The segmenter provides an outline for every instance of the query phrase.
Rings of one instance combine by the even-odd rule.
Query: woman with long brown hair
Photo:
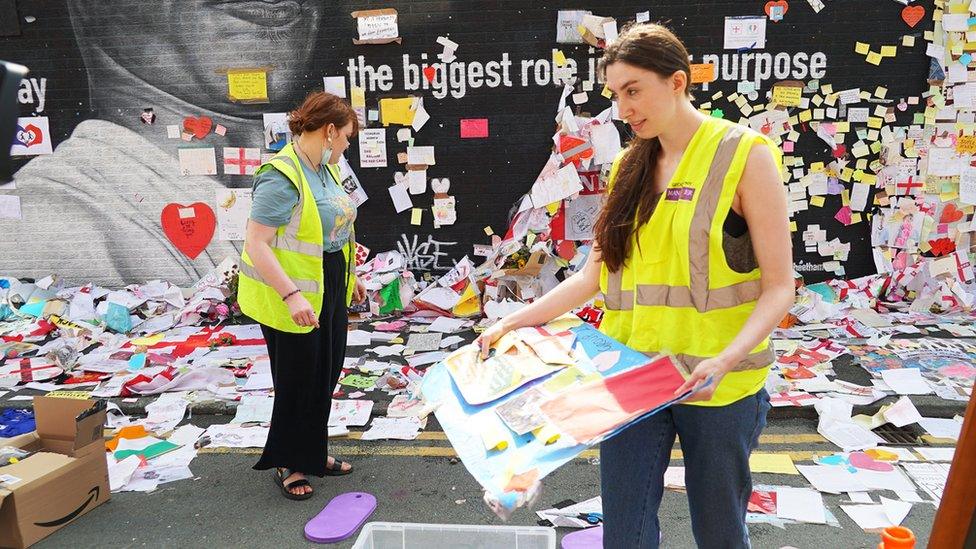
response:
[[[308,499],[313,493],[306,476],[341,475],[351,473],[350,465],[327,455],[327,429],[332,395],[344,361],[348,320],[347,307],[352,300],[359,302],[365,298],[365,287],[354,277],[356,205],[343,189],[337,164],[358,129],[357,115],[346,101],[325,92],[313,92],[289,116],[289,127],[295,139],[255,172],[252,205],[240,266],[238,300],[243,312],[260,323],[268,347],[275,394],[271,425],[264,451],[255,469],[275,468],[275,481],[288,499]]]
[[[595,244],[582,270],[527,307],[500,320],[479,337],[483,355],[507,330],[542,324],[590,300],[599,290],[605,298],[600,331],[645,354],[668,352],[687,373],[687,381],[675,394],[694,388],[693,396],[632,426],[600,445],[605,547],[658,547],[660,531],[657,513],[663,493],[663,478],[676,436],[680,437],[694,537],[700,547],[749,547],[745,516],[751,486],[748,456],[756,446],[770,405],[763,383],[774,358],[768,337],[793,303],[792,254],[786,199],[781,176],[781,153],[767,138],[742,126],[703,114],[691,104],[689,54],[677,36],[659,24],[638,24],[625,29],[606,49],[599,65],[617,102],[619,114],[634,134],[630,144],[615,160],[610,174],[607,200],[596,225]]]

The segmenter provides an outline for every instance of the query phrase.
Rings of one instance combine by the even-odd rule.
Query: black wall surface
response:
[[[69,137],[77,123],[92,118],[118,121],[139,132],[165,132],[164,125],[180,123],[161,115],[155,126],[139,126],[141,108],[160,106],[121,94],[113,105],[113,94],[124,90],[103,90],[98,101],[91,100],[90,89],[101,86],[102,68],[87,68],[75,36],[81,18],[87,34],[114,45],[110,52],[147,79],[165,84],[179,110],[189,116],[196,105],[254,120],[253,124],[230,125],[226,139],[212,134],[206,141],[219,147],[252,145],[261,135],[261,113],[289,110],[306,92],[322,88],[322,76],[346,74],[351,59],[391,67],[394,87],[388,92],[366,90],[367,106],[375,109],[378,98],[403,96],[403,54],[418,62],[424,53],[432,63],[442,49],[435,40],[443,35],[458,43],[457,61],[498,61],[507,53],[511,62],[511,87],[468,89],[462,97],[435,98],[431,90],[421,91],[432,119],[416,136],[416,145],[435,145],[437,164],[428,170],[428,177],[450,177],[459,217],[455,225],[434,230],[428,210],[422,227],[411,226],[409,212],[395,215],[386,191],[397,167],[395,128],[387,131],[389,168],[361,169],[355,144],[348,157],[370,197],[359,211],[357,237],[375,252],[395,248],[404,238],[457,243],[440,247],[452,260],[472,252],[471,244],[486,243],[485,226],[504,234],[511,205],[530,187],[548,157],[560,86],[521,82],[521,60],[550,60],[555,47],[585,67],[600,54],[589,47],[555,43],[557,10],[581,9],[616,18],[620,26],[646,9],[653,20],[669,21],[699,63],[703,54],[735,53],[722,49],[724,16],[762,15],[763,1],[635,2],[411,1],[389,2],[241,2],[254,19],[294,25],[238,32],[239,21],[215,2],[106,0],[89,2],[17,1],[20,36],[0,37],[0,58],[28,65],[32,77],[47,79],[44,111],[35,103],[21,105],[22,116],[48,116],[55,146]],[[768,24],[765,53],[826,54],[826,75],[821,80],[839,90],[856,87],[872,91],[881,84],[894,100],[926,91],[927,64],[921,32],[932,25],[928,18],[912,30],[900,19],[902,5],[892,0],[847,0],[831,2],[817,15],[805,0],[791,0],[784,21]],[[807,223],[819,223],[833,237],[852,242],[853,248],[845,269],[850,277],[874,272],[867,222],[845,227],[833,219],[841,199],[832,195],[825,206],[797,214],[795,262],[821,263],[825,258],[804,253],[800,235]],[[269,65],[269,105],[233,105],[224,101],[213,74],[217,68]],[[353,45],[356,26],[351,10],[396,7],[402,44]],[[854,42],[899,45],[898,56],[874,67],[854,52]],[[802,134],[795,154],[809,163],[831,159],[826,146],[812,131]],[[461,118],[489,118],[489,139],[460,140],[458,126]],[[596,115],[610,104],[596,86],[583,110]],[[696,95],[705,101],[716,91],[734,92],[737,81],[718,81]],[[93,171],[112,161],[93,149],[88,160]],[[249,178],[217,176],[230,186],[248,186]],[[913,33],[919,38],[914,48],[900,47],[901,35]],[[180,140],[157,141],[175,156]],[[57,233],[38,234],[39,247],[58,238]],[[417,207],[430,207],[430,192],[414,199]],[[738,119],[738,113],[723,102],[726,117]],[[763,94],[776,79],[771,77],[759,85]],[[6,193],[28,193],[29,188],[19,188]],[[808,280],[826,277],[813,271]],[[7,20],[0,28],[17,28]],[[932,2],[921,2],[930,14]],[[910,120],[911,110],[898,115]]]

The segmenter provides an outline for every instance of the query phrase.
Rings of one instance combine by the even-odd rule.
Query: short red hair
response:
[[[358,132],[358,119],[355,112],[348,102],[332,94],[322,91],[317,91],[309,94],[299,107],[290,112],[288,116],[289,130],[296,135],[317,130],[332,123],[337,128],[343,128],[351,122],[353,126],[353,135]]]

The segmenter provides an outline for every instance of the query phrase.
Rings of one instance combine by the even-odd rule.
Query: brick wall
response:
[[[203,141],[216,147],[219,172],[222,146],[259,146],[262,136],[261,113],[287,111],[308,91],[322,88],[322,76],[346,74],[349,61],[363,55],[365,64],[391,66],[394,85],[390,92],[367,92],[367,107],[374,108],[379,97],[402,95],[402,55],[436,61],[438,35],[446,35],[459,44],[458,61],[490,61],[510,54],[513,87],[469,89],[462,98],[436,99],[430,90],[422,92],[431,120],[416,137],[416,145],[436,145],[437,164],[428,170],[428,177],[450,177],[458,206],[458,222],[435,230],[430,215],[431,193],[414,198],[415,206],[427,208],[422,227],[411,226],[409,212],[395,215],[386,190],[393,180],[398,149],[394,129],[387,129],[388,168],[360,168],[355,144],[347,155],[370,198],[359,211],[358,238],[375,252],[394,248],[403,238],[458,243],[440,247],[452,260],[471,253],[473,243],[487,243],[484,226],[503,234],[511,205],[529,188],[548,156],[559,86],[521,85],[520,60],[551,59],[551,48],[558,48],[585,67],[590,47],[555,44],[557,9],[584,9],[616,18],[620,25],[646,9],[654,20],[669,20],[698,62],[704,54],[735,53],[722,50],[724,16],[762,14],[761,1],[563,2],[557,6],[536,2],[495,1],[310,2],[246,3],[222,11],[203,1],[142,2],[131,0],[17,1],[19,36],[0,37],[0,57],[27,65],[38,84],[45,82],[43,111],[34,92],[25,95],[21,116],[48,116],[55,155],[20,160],[15,189],[0,189],[0,193],[18,195],[23,203],[23,220],[0,220],[0,273],[39,277],[52,272],[76,282],[92,280],[111,285],[158,277],[186,284],[234,249],[228,243],[214,241],[202,257],[189,262],[160,233],[158,215],[165,203],[213,202],[216,186],[248,187],[249,176],[180,177],[175,156],[180,140],[167,139],[165,126],[190,115],[208,114],[228,128],[226,136],[211,134]],[[784,22],[767,24],[767,53],[825,53],[827,61],[823,81],[836,89],[888,87],[891,99],[925,92],[927,64],[921,33],[929,20],[910,30],[900,19],[900,3],[875,0],[835,0],[817,15],[805,0],[791,0]],[[845,227],[833,219],[841,198],[831,195],[825,206],[797,214],[800,233],[808,223],[820,223],[829,235],[854,244],[846,272],[852,277],[873,272],[868,223]],[[402,44],[356,46],[351,43],[357,28],[351,10],[397,7]],[[240,105],[227,102],[222,68],[269,66],[269,105]],[[853,52],[854,41],[896,45],[907,32],[919,35],[918,45],[875,67]],[[810,162],[830,159],[826,145],[810,131],[801,137],[795,154]],[[458,126],[461,118],[489,118],[489,139],[460,140]],[[734,92],[737,81],[720,81],[697,94],[703,101],[716,91]],[[608,105],[596,86],[583,110],[596,114]],[[805,254],[797,232],[796,260],[819,264],[824,258]],[[139,115],[147,106],[156,110],[157,122],[151,126],[140,124]],[[738,115],[725,103],[726,118]],[[761,93],[776,79],[764,80]]]

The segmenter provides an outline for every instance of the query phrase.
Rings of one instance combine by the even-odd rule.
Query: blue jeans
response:
[[[699,548],[749,548],[750,542],[745,516],[752,487],[748,456],[756,447],[770,407],[768,394],[763,388],[758,393],[723,407],[673,406],[641,421],[601,444],[601,483],[604,523],[604,548],[658,548],[660,527],[657,514],[663,493],[663,479],[676,434],[680,439],[694,537]]]

